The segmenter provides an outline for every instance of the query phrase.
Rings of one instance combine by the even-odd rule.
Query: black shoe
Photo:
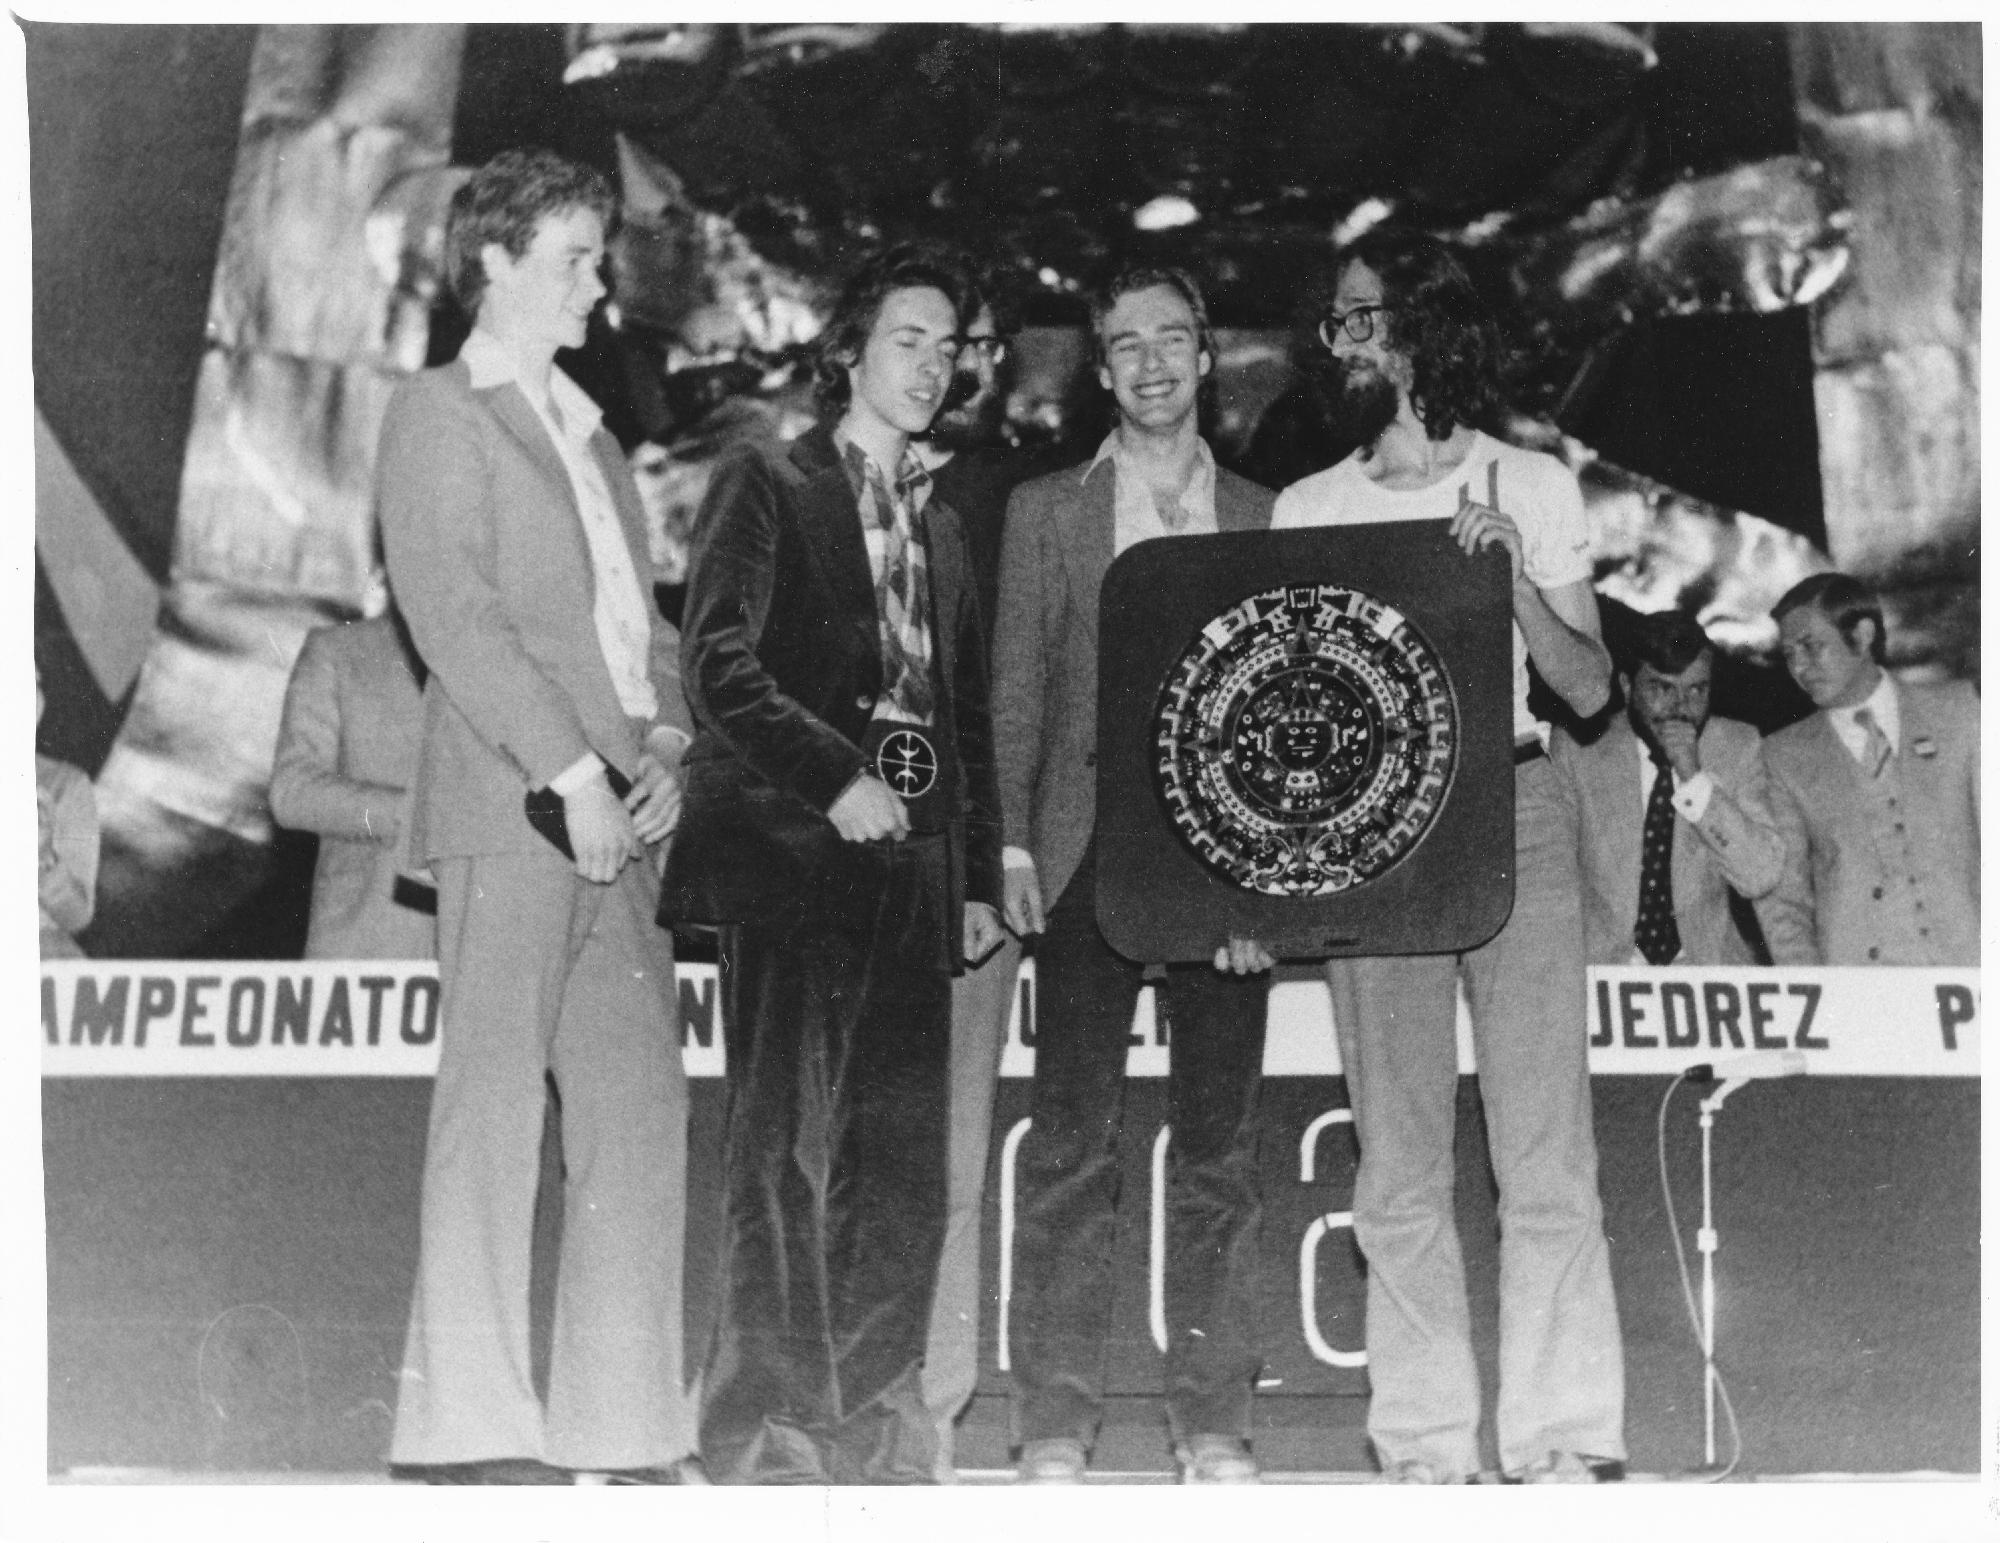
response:
[[[601,1483],[606,1485],[681,1486],[711,1486],[712,1482],[698,1456],[690,1455],[660,1466],[581,1473],[578,1478],[579,1483]]]
[[[1619,1482],[1626,1478],[1626,1466],[1624,1461],[1565,1451],[1552,1451],[1545,1457],[1504,1475],[1502,1482],[1509,1484],[1565,1484]]]
[[[391,1464],[390,1472],[391,1481],[440,1485],[572,1485],[575,1477],[568,1471],[530,1458],[502,1458],[467,1462],[435,1464]]]

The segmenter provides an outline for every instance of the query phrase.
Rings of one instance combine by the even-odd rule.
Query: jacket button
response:
[[[1083,759],[1086,766],[1094,767],[1097,762],[1097,754],[1095,750],[1085,752]]]
[[[1880,886],[1876,886],[1872,892],[1873,899],[1880,900],[1884,897],[1884,889]]]
[[[1868,957],[1872,960],[1879,960],[1880,951],[1879,947],[1871,946],[1868,951]]]
[[[856,697],[856,707],[864,711],[872,710],[874,704],[874,698],[869,694],[864,692]]]

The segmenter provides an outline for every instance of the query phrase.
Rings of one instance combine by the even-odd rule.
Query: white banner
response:
[[[415,962],[263,963],[65,960],[44,962],[40,983],[44,1076],[431,1076],[435,1071],[441,1006],[434,965]],[[1979,974],[1978,970],[1610,968],[1590,970],[1587,994],[1591,1066],[1596,1074],[1672,1074],[1693,1065],[1765,1051],[1796,1050],[1814,1074],[1969,1077],[1979,1073]],[[1341,1072],[1327,992],[1318,979],[1280,981],[1272,990],[1264,1069],[1270,1076],[1334,1076]],[[720,1077],[723,1055],[715,966],[685,963],[678,969],[688,1075]],[[1002,1076],[1027,1077],[1033,1072],[1034,973],[1031,961],[1023,971],[1002,1062]],[[1168,1056],[1148,988],[1139,996],[1126,1067],[1132,1076],[1165,1076]],[[1457,1027],[1461,1071],[1474,1069],[1463,1001]]]

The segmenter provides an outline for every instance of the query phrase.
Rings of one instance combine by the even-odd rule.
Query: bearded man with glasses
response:
[[[1457,984],[1466,989],[1501,1222],[1500,1386],[1496,1424],[1501,1471],[1516,1482],[1587,1481],[1623,1473],[1623,1354],[1597,1187],[1586,1042],[1583,929],[1574,823],[1545,752],[1548,730],[1528,710],[1528,662],[1580,718],[1596,714],[1609,698],[1610,662],[1600,636],[1583,506],[1575,478],[1555,458],[1509,446],[1476,427],[1499,414],[1499,333],[1464,270],[1441,244],[1422,235],[1373,231],[1336,257],[1336,293],[1316,326],[1331,367],[1339,425],[1359,450],[1279,495],[1273,528],[1440,519],[1467,554],[1498,545],[1512,575],[1516,813],[1515,900],[1509,920],[1492,940],[1462,955],[1342,959],[1327,966],[1337,1033],[1361,1150],[1354,1202],[1354,1234],[1369,1264],[1366,1337],[1372,1393],[1367,1429],[1387,1480],[1461,1483],[1479,1470],[1480,1394],[1453,1203]]]

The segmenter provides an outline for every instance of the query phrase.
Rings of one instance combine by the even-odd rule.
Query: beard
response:
[[[1347,364],[1338,368],[1332,402],[1333,426],[1344,440],[1365,446],[1373,446],[1397,417],[1400,393],[1392,382],[1372,366],[1363,367]]]

